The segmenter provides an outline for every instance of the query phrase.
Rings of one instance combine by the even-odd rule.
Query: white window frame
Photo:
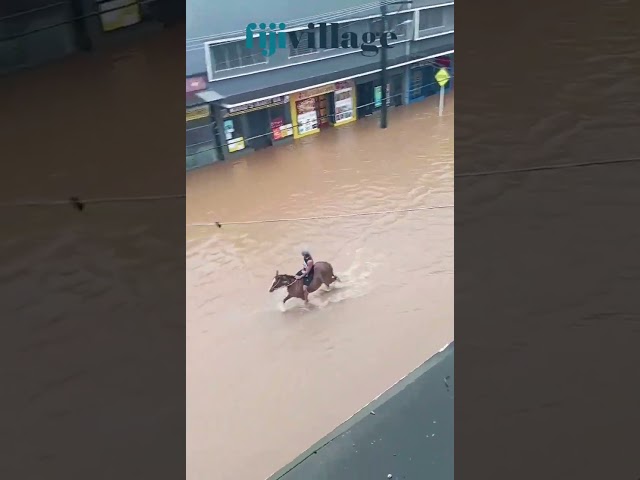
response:
[[[312,55],[316,55],[322,52],[327,49],[321,50],[317,47],[316,47],[311,51],[297,55],[291,55],[292,45],[288,45],[288,50],[287,54],[289,60],[295,59]],[[320,44],[316,29],[314,31],[314,36],[316,45]],[[301,37],[307,37],[306,31]],[[308,28],[306,27],[300,30],[307,30]],[[294,31],[300,31],[298,30],[291,30]]]
[[[446,28],[444,17],[444,9],[443,12],[443,25],[438,27],[434,27],[424,30],[420,30],[420,12],[425,10],[429,10],[439,8],[443,9],[448,6],[455,5],[452,3],[419,8],[414,11],[414,36],[415,40],[419,40],[431,38],[435,36],[440,36],[437,34],[429,34],[428,32],[436,30],[443,28]],[[453,33],[454,30],[451,30],[446,33]],[[421,32],[427,35],[420,36]]]
[[[209,55],[206,56],[210,59],[212,73],[218,73],[223,74],[230,71],[247,68],[260,65],[264,65],[269,63],[269,57],[263,57],[264,61],[257,62],[249,65],[241,65],[237,67],[233,67],[220,70],[215,70],[215,55],[211,56],[213,52],[209,51]],[[217,45],[232,43],[236,44],[236,48],[240,49],[240,44],[244,38],[241,40],[231,40],[223,42],[218,42],[214,44],[208,46],[207,48],[211,50]],[[257,35],[254,35],[254,38],[257,38]],[[209,69],[209,65],[207,65],[208,71]],[[240,59],[245,57],[239,57]]]
[[[246,39],[245,35],[236,35],[236,36],[220,39],[212,40],[204,42],[205,60],[208,82],[213,82],[232,79],[243,76],[266,72],[270,71],[338,57],[357,53],[362,50],[356,49],[345,52],[336,53],[332,55],[323,55],[318,57],[268,68],[261,68],[233,75],[224,75],[225,72],[247,68],[250,66],[235,67],[232,69],[222,70],[216,76],[212,64],[210,45],[229,42],[233,40],[241,41]],[[412,36],[407,32],[406,38],[388,44],[393,45],[445,35],[453,33],[453,30],[420,37],[419,34],[419,16],[418,12],[422,10],[445,7],[454,5],[454,2],[446,2],[444,3],[422,7],[406,9],[388,13],[387,16],[410,13],[414,14],[413,20],[414,32]],[[380,13],[361,17],[326,21],[329,23],[353,23],[359,21],[372,19],[381,17]],[[342,48],[335,49],[329,48],[289,58],[293,59],[316,55],[329,51],[338,51]],[[281,30],[287,33],[293,31],[305,30],[309,27],[305,26],[293,27]],[[254,33],[254,38],[258,37],[259,33]],[[256,65],[266,65],[263,63],[253,64]],[[380,46],[379,40],[376,45]]]

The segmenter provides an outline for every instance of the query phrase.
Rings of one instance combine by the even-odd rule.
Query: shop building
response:
[[[357,101],[358,116],[363,117],[368,116],[379,110],[382,106],[382,99],[385,98],[388,107],[395,106],[399,106],[403,104],[404,90],[404,84],[405,68],[398,68],[387,71],[387,82],[385,92],[383,92],[380,73],[377,72],[367,76],[356,79],[358,103]]]
[[[453,57],[445,56],[432,59],[422,61],[411,66],[407,80],[407,89],[408,103],[421,101],[430,96],[439,94],[440,88],[435,79],[436,74],[441,68],[445,68],[450,73],[451,79],[444,89],[446,93],[452,88],[453,80]]]
[[[188,170],[210,164],[221,159],[220,148],[217,139],[217,124],[211,106],[198,97],[196,93],[206,90],[207,83],[205,77],[197,76],[186,79],[186,166]]]
[[[231,158],[253,152],[272,145],[287,143],[292,140],[293,132],[290,107],[289,108],[289,95],[281,95],[265,99],[217,108],[217,120],[222,127],[221,132],[221,143],[225,158]]]
[[[357,117],[356,111],[355,84],[349,80],[317,87],[292,94],[290,104],[294,138],[299,138],[317,133],[322,129],[331,126],[341,126],[355,121]]]
[[[441,7],[426,6],[418,8],[415,14],[414,24],[414,41],[411,45],[411,52],[416,56],[427,44],[431,46],[448,43],[448,36],[454,25],[454,5],[445,5]],[[412,64],[409,69],[405,82],[407,103],[411,103],[423,100],[428,97],[439,93],[440,88],[435,79],[436,73],[442,68],[447,68],[452,78],[453,51],[443,51],[441,55]],[[453,77],[445,89],[451,89]]]
[[[383,99],[392,107],[408,103],[407,84],[412,64],[453,53],[453,3],[440,0],[417,0],[410,5],[401,5],[388,11],[385,29],[396,34],[387,53],[387,86],[382,87],[380,77],[380,55],[364,55],[360,48],[329,48],[326,35],[330,28],[309,30],[307,20],[299,21],[286,18],[287,6],[285,0],[273,0],[277,3],[262,4],[249,16],[239,10],[236,15],[226,15],[215,25],[220,31],[213,31],[211,22],[193,22],[187,34],[187,62],[187,74],[206,76],[207,89],[196,94],[205,103],[209,104],[218,127],[218,141],[225,159],[318,133],[324,129],[348,124],[381,108]],[[361,40],[365,34],[383,32],[383,25],[379,5],[370,4],[362,7],[341,10],[340,1],[330,1],[319,4],[310,2],[305,16],[315,18],[316,25],[324,21],[337,25],[341,33],[348,33]],[[299,32],[300,43],[295,47],[287,42],[286,48],[279,48],[269,57],[262,55],[257,40],[253,50],[247,48],[244,32],[247,24],[271,17],[273,11],[285,12],[280,20],[286,23],[288,31]],[[197,17],[207,19],[207,11],[202,11]],[[224,30],[244,33],[224,35]],[[241,8],[231,4],[224,8]],[[316,40],[310,42],[308,34]]]

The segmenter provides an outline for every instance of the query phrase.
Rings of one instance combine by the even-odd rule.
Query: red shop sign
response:
[[[274,140],[278,140],[282,138],[282,133],[280,128],[283,124],[283,120],[280,116],[271,122],[271,127]]]
[[[191,93],[206,90],[206,81],[205,77],[194,77],[186,79],[186,93]]]
[[[438,57],[436,60],[436,65],[440,67],[444,67],[447,68],[449,67],[451,62],[449,57],[445,56],[446,57]]]

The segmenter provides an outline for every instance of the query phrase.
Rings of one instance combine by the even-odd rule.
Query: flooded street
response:
[[[389,128],[381,131],[378,117],[369,117],[348,126],[327,130],[287,146],[270,148],[234,162],[218,164],[187,174],[187,248],[186,277],[187,299],[187,479],[264,479],[453,340],[454,236],[453,212],[454,95],[447,97],[444,117],[437,118],[437,98],[390,111]],[[329,291],[312,293],[308,307],[295,298],[282,307],[285,291],[268,293],[275,272],[294,274],[300,267],[300,249],[309,249],[316,260],[330,261],[342,282]],[[229,222],[301,218],[313,216],[335,217],[324,219],[224,225]],[[396,210],[404,211],[369,216],[343,215]],[[192,224],[222,222],[222,229]]]

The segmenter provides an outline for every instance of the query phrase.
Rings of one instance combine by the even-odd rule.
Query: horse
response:
[[[304,300],[303,279],[297,280],[294,275],[280,274],[276,270],[272,285],[269,291],[270,293],[280,288],[287,287],[288,294],[283,301],[283,305],[288,300],[292,298],[298,298]],[[309,294],[319,289],[323,284],[329,287],[336,281],[340,282],[340,279],[334,274],[332,264],[320,261],[313,264],[313,278],[307,290]]]

